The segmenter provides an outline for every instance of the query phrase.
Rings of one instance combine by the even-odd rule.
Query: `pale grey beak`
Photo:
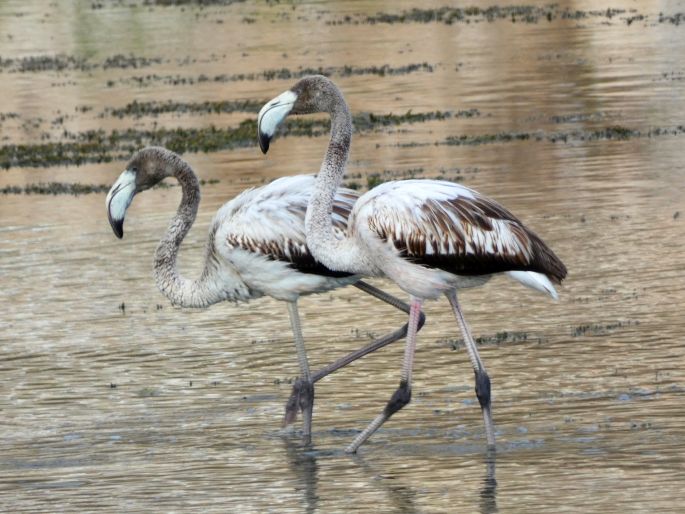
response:
[[[277,129],[282,123],[290,112],[298,96],[293,91],[286,91],[265,104],[260,111],[258,117],[258,136],[260,148],[265,155],[269,148],[269,144]]]
[[[135,194],[136,173],[127,169],[119,177],[113,185],[107,195],[106,202],[109,222],[116,236],[121,239],[123,236],[123,225],[126,212]]]

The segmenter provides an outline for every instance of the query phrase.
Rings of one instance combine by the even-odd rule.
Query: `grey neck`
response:
[[[195,221],[200,201],[200,191],[198,179],[191,167],[184,161],[177,158],[171,163],[173,176],[177,179],[182,189],[182,199],[176,213],[171,220],[167,231],[156,249],[154,261],[154,273],[157,285],[161,292],[175,305],[186,307],[205,307],[223,300],[232,299],[230,294],[225,291],[224,285],[217,278],[216,259],[207,259],[202,275],[199,280],[190,280],[181,276],[177,268],[177,259],[179,247]],[[214,243],[210,237],[208,252]]]
[[[339,239],[334,235],[332,219],[333,200],[344,175],[350,148],[352,132],[352,120],[350,112],[342,94],[331,82],[325,91],[327,96],[326,101],[330,108],[326,109],[331,117],[331,138],[317,178],[314,191],[310,199],[305,220],[307,244],[314,257],[330,269],[355,273],[369,273],[368,268],[357,253],[356,248],[349,239]]]

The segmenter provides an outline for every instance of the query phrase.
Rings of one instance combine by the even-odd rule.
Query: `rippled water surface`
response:
[[[221,512],[679,512],[685,500],[684,358],[685,144],[685,5],[681,2],[572,2],[512,9],[503,4],[487,11],[440,10],[440,2],[391,1],[253,3],[247,2],[29,2],[11,0],[0,3],[0,502],[2,511]],[[137,197],[129,211],[124,240],[114,238],[104,211],[105,193],[135,149],[152,142],[180,150],[205,182],[198,220],[181,251],[181,270],[189,276],[199,275],[208,222],[220,205],[244,189],[281,175],[316,171],[327,141],[324,130],[276,138],[266,159],[255,146],[252,124],[260,104],[291,86],[303,70],[322,68],[343,90],[358,121],[346,182],[363,189],[377,181],[411,176],[457,180],[502,202],[542,236],[570,268],[556,303],[502,278],[460,296],[492,378],[498,441],[496,455],[487,454],[471,368],[446,300],[426,304],[428,322],[419,339],[412,404],[398,414],[354,457],[341,451],[385,404],[400,378],[402,342],[366,358],[317,384],[313,448],[302,448],[298,431],[280,431],[283,406],[298,368],[285,305],[270,299],[193,311],[173,308],[156,289],[151,274],[152,254],[181,195],[177,187],[156,189]],[[301,300],[301,309],[310,360],[316,368],[405,322],[405,316],[351,288]],[[76,187],[84,194],[44,194]],[[248,137],[236,130],[245,119]],[[391,284],[373,282],[401,295]]]

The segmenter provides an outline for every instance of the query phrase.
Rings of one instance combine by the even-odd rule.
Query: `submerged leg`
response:
[[[402,370],[400,383],[398,388],[394,393],[384,409],[354,440],[345,450],[348,453],[355,453],[362,444],[386,421],[396,412],[401,409],[411,401],[411,380],[413,367],[414,355],[416,347],[416,336],[421,310],[422,300],[412,297],[409,317],[408,330]]]
[[[475,374],[475,391],[481,407],[485,426],[488,447],[495,448],[494,424],[492,419],[491,398],[491,388],[490,379],[479,355],[478,351],[458,302],[456,291],[454,290],[445,293],[452,307],[455,316],[460,326],[464,340]]]
[[[300,320],[296,301],[288,302],[288,310],[295,341],[303,384],[298,395],[298,407],[302,410],[304,421],[303,439],[305,444],[311,443],[311,435],[312,415],[314,399],[314,389],[302,334]]]
[[[408,328],[408,323],[402,327],[341,358],[311,375],[311,382],[314,383],[328,375],[358,359],[406,336]],[[383,291],[362,281],[358,281],[354,286],[363,291],[391,305],[408,314],[410,313],[410,307],[406,303]],[[299,399],[302,388],[308,384],[299,377],[293,384],[291,396],[286,404],[285,413],[283,424],[285,426],[295,421],[299,407]],[[425,322],[425,313],[419,312],[417,331],[421,329]]]

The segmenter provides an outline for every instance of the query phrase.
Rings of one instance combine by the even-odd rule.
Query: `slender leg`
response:
[[[416,335],[418,328],[418,323],[421,311],[422,300],[412,296],[409,318],[409,324],[404,357],[400,383],[398,388],[394,393],[385,408],[354,440],[345,450],[348,453],[355,453],[358,449],[376,430],[396,412],[401,409],[410,402],[411,396],[411,382],[415,349],[416,349]]]
[[[304,424],[303,439],[305,444],[311,443],[311,435],[312,415],[314,399],[314,386],[312,380],[308,361],[304,344],[299,315],[297,307],[297,301],[288,302],[288,310],[295,341],[302,378],[304,383],[299,395],[299,406],[303,412]]]
[[[361,280],[352,285],[360,290],[377,298],[387,303],[408,314],[410,313],[410,306],[401,300],[387,293],[380,289],[373,286]]]
[[[406,336],[408,327],[408,323],[399,329],[371,342],[367,345],[339,359],[311,375],[311,382],[314,383],[343,367],[360,358]],[[411,308],[406,303],[363,281],[359,281],[353,285],[361,290],[409,314]],[[291,395],[286,404],[283,426],[287,426],[295,421],[298,414],[300,391],[306,383],[299,378],[294,381]],[[425,323],[425,313],[419,312],[417,331],[421,329]]]
[[[454,290],[445,293],[452,307],[455,316],[460,326],[465,343],[475,374],[475,391],[481,407],[485,426],[488,447],[495,448],[494,424],[492,419],[491,398],[491,388],[490,379],[479,355],[478,351],[458,302],[456,291]]]

